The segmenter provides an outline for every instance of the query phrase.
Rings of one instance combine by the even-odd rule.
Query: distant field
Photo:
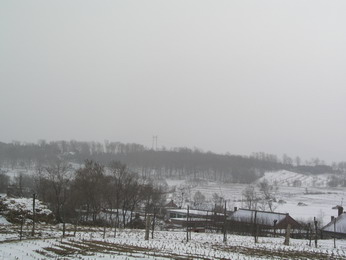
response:
[[[264,179],[268,180],[270,183],[278,185],[277,201],[282,200],[287,203],[281,204],[275,203],[276,211],[290,214],[294,219],[307,221],[316,217],[322,221],[322,225],[327,224],[330,220],[331,216],[336,216],[337,212],[332,207],[343,204],[343,201],[346,197],[346,188],[339,187],[335,188],[331,188],[327,187],[328,180],[331,176],[329,174],[315,175],[307,175],[283,170],[275,172],[266,172],[264,177],[257,181],[258,182]],[[228,208],[232,209],[234,207],[242,208],[244,205],[242,202],[242,192],[249,185],[243,184],[224,183],[210,182],[203,182],[193,186],[190,190],[190,195],[192,199],[196,191],[200,191],[205,195],[207,199],[211,199],[213,194],[216,193],[225,198],[227,201]],[[35,171],[31,170],[27,171],[23,169],[21,170],[16,169],[12,170],[8,170],[7,175],[14,177],[20,171],[33,175]],[[185,180],[168,180],[167,181],[170,187],[174,186],[178,187],[185,184]],[[299,181],[301,185],[300,187],[292,186]],[[298,206],[299,202],[307,205],[305,206]]]
[[[282,200],[287,203],[281,204],[275,203],[276,211],[290,214],[293,217],[298,220],[310,220],[316,217],[323,221],[322,226],[330,222],[331,216],[337,216],[337,211],[332,209],[334,206],[343,204],[343,201],[346,196],[346,189],[341,187],[335,188],[326,187],[326,185],[329,175],[310,176],[286,171],[280,171],[278,172],[269,172],[257,182],[266,179],[272,184],[276,183],[278,186],[277,201]],[[212,182],[208,182],[199,184],[191,188],[191,196],[197,191],[201,191],[206,196],[207,200],[212,198],[213,193],[217,193],[226,199],[229,208],[237,207],[240,208],[244,206],[242,202],[242,192],[249,185],[245,184],[219,183]],[[168,180],[168,185],[178,185],[184,183],[183,181],[172,181]],[[294,187],[292,186],[295,180],[300,180],[302,183],[301,187]],[[305,206],[298,206],[299,201],[307,205]]]

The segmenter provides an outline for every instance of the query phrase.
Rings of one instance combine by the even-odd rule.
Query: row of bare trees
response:
[[[263,172],[285,169],[308,174],[335,173],[341,176],[346,176],[346,162],[334,163],[331,165],[325,165],[323,161],[316,158],[310,161],[303,162],[298,156],[293,159],[284,153],[282,160],[275,155],[262,152],[254,153],[250,156],[243,156],[228,154],[217,154],[210,152],[204,152],[198,149],[178,148],[166,149],[163,147],[158,150],[150,149],[139,144],[114,142],[105,141],[104,143],[94,142],[64,141],[55,141],[49,142],[42,140],[36,144],[30,143],[13,142],[6,144],[0,142],[0,168],[12,168],[28,170],[41,167],[47,164],[51,164],[59,158],[78,164],[82,164],[87,158],[107,166],[113,160],[121,162],[125,164],[132,170],[137,172],[141,175],[147,177],[170,178],[191,179],[206,179],[215,181],[245,183],[250,183],[263,176]]]
[[[39,198],[50,205],[54,212],[58,222],[64,222],[68,219],[75,219],[83,217],[83,220],[90,223],[96,223],[102,221],[116,222],[118,226],[125,226],[134,216],[134,212],[141,210],[146,214],[151,213],[157,208],[165,202],[165,186],[153,182],[153,180],[141,178],[138,174],[130,171],[127,166],[119,162],[113,162],[107,167],[89,159],[81,168],[74,170],[70,165],[63,161],[59,160],[53,164],[44,167],[38,172],[36,180],[37,193]]]

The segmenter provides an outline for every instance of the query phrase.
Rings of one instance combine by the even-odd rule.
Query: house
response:
[[[339,238],[346,238],[346,213],[344,212],[343,211],[343,207],[339,206],[335,206],[337,207],[333,207],[333,209],[338,209],[338,217],[331,217],[331,221],[325,226],[321,229],[321,234],[323,238],[328,238],[332,237]]]
[[[172,199],[171,201],[164,206],[164,208],[169,209],[175,209],[179,207],[174,203],[174,202]]]
[[[302,226],[287,213],[270,212],[264,211],[244,209],[240,209],[235,211],[227,218],[228,224],[228,229],[235,232],[244,233],[249,233],[253,232],[255,224],[261,231],[265,230],[267,231],[273,230],[284,231],[290,223],[292,229],[300,229]]]

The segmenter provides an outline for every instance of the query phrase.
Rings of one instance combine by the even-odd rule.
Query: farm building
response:
[[[169,209],[177,209],[178,207],[174,202],[172,199],[171,201],[164,206],[164,208]]]
[[[286,229],[289,223],[292,229],[300,229],[302,226],[287,213],[283,213],[262,211],[245,209],[240,209],[235,211],[227,218],[228,224],[228,228],[230,231],[242,233],[249,233],[253,232],[255,224],[260,231],[267,230],[274,230],[282,231]]]
[[[195,210],[192,209],[188,211],[187,209],[167,209],[166,217],[167,221],[173,225],[171,226],[179,228],[188,226],[196,229],[203,230],[201,229],[211,228],[224,220],[224,214],[218,213],[214,213],[213,211]],[[187,220],[187,216],[189,216],[188,218]]]
[[[339,206],[337,206],[332,209],[338,209],[338,217],[331,217],[331,221],[325,226],[321,229],[321,231],[323,238],[333,237],[338,238],[346,238],[346,213],[343,212],[343,207]]]

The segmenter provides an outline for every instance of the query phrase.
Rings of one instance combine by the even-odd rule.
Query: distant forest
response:
[[[92,160],[107,166],[111,161],[118,161],[126,165],[133,171],[144,177],[159,178],[196,179],[194,180],[203,179],[227,182],[244,183],[249,183],[263,176],[265,171],[289,170],[305,174],[338,173],[344,173],[346,170],[346,162],[333,163],[332,165],[327,165],[321,160],[317,158],[304,162],[298,157],[292,158],[284,154],[280,159],[275,155],[263,153],[265,152],[254,153],[249,156],[244,156],[228,154],[217,154],[210,152],[204,152],[197,149],[181,148],[167,149],[163,148],[157,149],[151,149],[139,144],[131,143],[126,144],[119,142],[112,142],[106,141],[103,143],[96,142],[66,141],[54,141],[48,142],[41,140],[36,143],[23,143],[15,141],[11,143],[0,143],[0,168],[22,168],[34,170],[53,162],[58,159],[81,165],[87,160]]]

